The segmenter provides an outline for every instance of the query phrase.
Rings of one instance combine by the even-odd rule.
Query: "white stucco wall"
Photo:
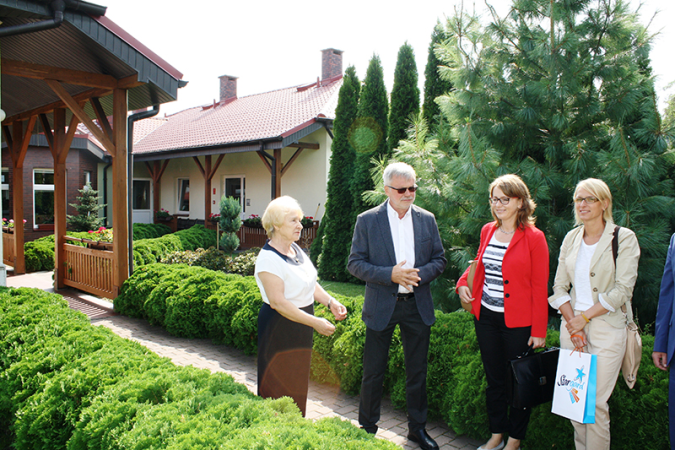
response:
[[[302,153],[292,164],[281,179],[281,195],[289,195],[297,199],[302,207],[305,215],[320,219],[324,212],[329,165],[331,138],[325,130],[321,129],[302,139],[302,142],[319,144],[319,150],[304,149]],[[244,176],[246,181],[245,196],[251,205],[245,206],[244,219],[252,214],[262,215],[271,198],[271,175],[256,152],[226,154],[212,180],[211,203],[211,212],[218,212],[220,198],[224,191],[224,179],[230,176]],[[161,205],[153,205],[154,211],[161,207],[173,214],[178,210],[178,178],[190,178],[190,219],[203,219],[209,215],[204,210],[203,194],[204,190],[204,179],[194,160],[190,158],[171,159],[161,179]],[[134,178],[148,178],[149,174],[144,163],[134,163]],[[293,148],[284,148],[282,152],[282,160],[285,164],[297,150]],[[211,162],[216,163],[218,156],[214,155]],[[204,157],[200,157],[200,161],[204,166]]]

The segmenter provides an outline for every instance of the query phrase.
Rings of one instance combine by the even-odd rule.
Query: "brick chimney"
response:
[[[220,81],[220,102],[230,101],[237,98],[237,77],[225,75],[219,77]]]
[[[342,75],[342,55],[343,51],[331,48],[322,50],[322,81],[336,76]]]

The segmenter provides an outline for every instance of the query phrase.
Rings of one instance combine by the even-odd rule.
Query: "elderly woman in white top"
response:
[[[346,308],[322,288],[317,282],[317,272],[309,259],[295,242],[301,236],[303,213],[297,201],[290,197],[284,196],[270,202],[261,220],[269,239],[256,259],[255,278],[264,302],[258,317],[258,395],[264,398],[292,397],[305,417],[312,346],[313,330],[328,336],[335,332],[335,327],[330,321],[313,315],[313,305],[315,300],[329,308],[336,320],[343,320],[347,313]]]
[[[626,307],[629,307],[637,274],[640,251],[636,235],[630,230],[623,227],[618,228],[618,250],[615,262],[612,244],[615,228],[612,217],[612,195],[607,185],[602,180],[590,178],[579,182],[574,193],[574,211],[577,227],[567,234],[561,246],[558,265],[553,289],[554,293],[549,299],[549,304],[560,311],[563,316],[560,335],[561,347],[566,349],[583,348],[589,353],[597,355],[597,382],[595,424],[585,424],[572,421],[576,450],[610,450],[610,425],[608,400],[615,386],[626,349]]]

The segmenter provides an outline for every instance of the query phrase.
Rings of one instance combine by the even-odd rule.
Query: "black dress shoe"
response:
[[[426,450],[436,450],[439,448],[437,444],[428,434],[425,429],[421,429],[416,431],[410,431],[407,437],[409,440],[418,443],[421,449]]]

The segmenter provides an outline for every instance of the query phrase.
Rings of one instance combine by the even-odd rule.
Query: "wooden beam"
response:
[[[118,87],[118,80],[109,75],[74,70],[13,60],[1,58],[2,75],[7,75],[25,78],[36,79],[50,79],[71,84],[96,88],[111,89]]]
[[[24,131],[22,122],[18,121],[13,123],[13,146],[10,150],[10,155],[12,159],[13,170],[12,185],[13,207],[13,215],[15,223],[14,236],[15,253],[16,257],[14,265],[14,274],[24,274],[26,270],[25,264],[24,247],[24,232],[23,228],[24,210],[23,204],[24,188],[24,180],[23,165],[34,127],[37,120],[37,116],[31,116],[27,123],[27,129]]]
[[[129,253],[128,240],[129,236],[128,207],[128,194],[127,141],[127,118],[128,108],[127,91],[122,89],[115,89],[113,93],[113,141],[115,146],[112,165],[113,173],[112,201],[113,211],[113,229],[115,230],[113,240],[113,289],[115,298],[119,294],[122,284],[129,276]]]
[[[98,122],[100,126],[107,135],[112,142],[113,136],[112,129],[108,120],[98,97],[93,97],[89,99],[93,109],[94,109]]]
[[[102,130],[91,120],[78,103],[65,89],[58,81],[46,79],[45,81],[51,88],[68,107],[80,120],[88,129],[91,134],[97,139],[110,154],[114,156],[115,146]]]
[[[198,158],[199,157],[193,156],[193,159],[198,167],[203,177],[204,175],[205,177],[205,170]]]
[[[9,117],[4,120],[2,123],[8,125],[16,121],[26,120],[33,115],[52,112],[55,108],[63,108],[68,106],[62,101],[59,101],[37,108],[33,110],[17,114]],[[104,97],[111,94],[111,90],[99,89],[93,89],[71,96],[77,102],[85,101],[92,97]]]
[[[212,209],[211,191],[212,165],[212,159],[211,155],[205,155],[205,167],[203,172],[204,178],[204,184],[205,218],[205,227],[209,228],[210,224],[209,217],[211,213]]]
[[[269,172],[272,173],[272,168],[269,162],[265,156],[264,155],[264,151],[258,151],[256,152]]]
[[[12,150],[13,146],[13,140],[11,132],[9,127],[8,124],[3,124],[2,127],[5,136],[5,140],[7,144],[8,149]]]
[[[287,163],[283,165],[283,167],[281,171],[281,176],[283,176],[288,169],[289,169],[292,164],[299,156],[302,152],[304,148],[299,148],[292,156]]]
[[[64,143],[63,147],[65,150],[58,155],[58,163],[65,163],[68,153],[74,139],[79,123],[79,118],[73,114],[66,134]]]
[[[66,111],[63,107],[54,110],[53,120],[54,132],[54,209],[55,267],[55,275],[56,289],[61,289],[65,287],[65,247],[64,249],[67,223],[66,217],[67,213],[66,171],[65,160],[69,149],[66,145]]]
[[[160,165],[160,161],[154,161],[152,165],[146,161],[145,164],[151,176],[153,183],[153,210],[159,210],[160,206],[160,199],[161,179],[164,172],[170,160],[164,160]]]
[[[275,149],[274,151],[275,165],[274,169],[275,173],[275,181],[274,198],[277,198],[281,196],[281,180],[282,176],[281,169],[282,164],[281,161],[281,149]]]
[[[44,113],[39,115],[41,124],[47,141],[50,149],[53,155],[55,151],[54,148],[54,139],[51,127],[49,124],[48,117]]]

